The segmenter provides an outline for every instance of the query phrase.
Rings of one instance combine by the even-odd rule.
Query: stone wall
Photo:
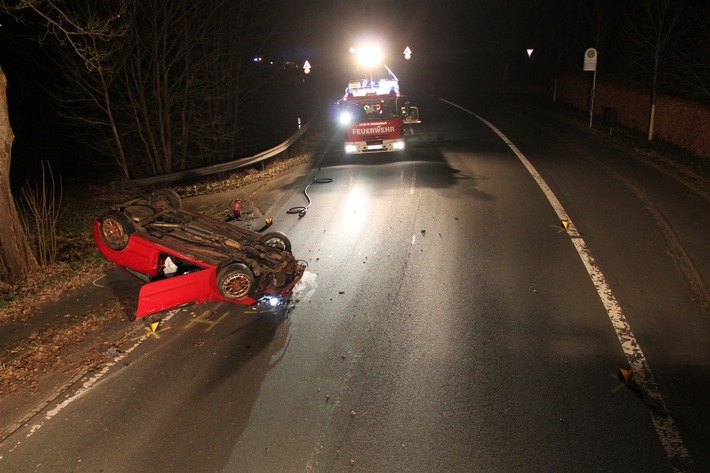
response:
[[[679,98],[659,95],[656,104],[656,119],[653,136],[683,148],[699,156],[710,158],[710,107]],[[650,92],[628,88],[609,82],[602,81],[598,79],[596,85],[594,108],[595,121],[604,119],[604,111],[607,106],[618,111],[618,125],[647,133],[650,108]],[[592,81],[591,72],[583,75],[566,75],[558,78],[556,98],[581,110],[588,110],[588,96]]]

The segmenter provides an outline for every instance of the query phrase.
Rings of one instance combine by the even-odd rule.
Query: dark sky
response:
[[[296,2],[292,25],[295,29],[296,41],[317,48],[339,48],[347,50],[349,44],[368,34],[380,36],[384,42],[394,45],[409,44],[411,48],[422,51],[439,50],[445,52],[454,50],[505,47],[517,45],[541,43],[548,40],[560,23],[559,19],[564,5],[576,4],[574,0],[563,1],[559,0],[471,0],[467,1],[441,0],[350,0],[311,0]]]
[[[525,57],[525,48],[533,47],[543,54],[545,50],[551,55],[556,54],[563,28],[578,20],[579,0],[466,0],[302,0],[287,3],[289,10],[283,15],[288,19],[281,31],[281,41],[287,44],[286,48],[299,62],[307,58],[315,70],[320,67],[343,69],[351,67],[354,61],[348,57],[348,49],[369,40],[377,41],[385,50],[384,62],[394,69],[404,67],[403,51],[408,45],[414,54],[411,62],[418,61],[420,66],[431,67],[440,62],[466,61],[475,56],[511,55],[512,50]]]
[[[561,25],[570,26],[569,12],[577,10],[582,0],[289,0],[270,0],[260,4],[271,12],[279,23],[275,35],[276,43],[269,52],[274,60],[309,61],[313,67],[313,76],[324,71],[320,84],[327,95],[332,87],[334,93],[341,94],[346,80],[363,77],[362,71],[347,49],[357,47],[369,41],[377,42],[385,52],[384,62],[404,81],[410,80],[424,71],[434,77],[433,70],[441,77],[461,77],[482,76],[485,69],[490,76],[499,77],[505,63],[515,56],[526,62],[525,48],[533,47],[541,53],[556,49]],[[41,97],[39,80],[51,77],[51,73],[41,70],[48,62],[37,46],[29,46],[33,49],[29,54],[15,55],[10,60],[0,49],[0,57],[11,81],[15,110],[41,110],[49,113],[49,108],[44,102],[36,107],[28,107],[32,99]],[[35,133],[32,127],[23,127],[21,113],[15,113],[17,147],[36,146],[49,141],[33,140],[22,132]],[[405,62],[402,52],[406,46],[412,49],[413,58]],[[9,20],[5,26],[12,26],[14,31],[21,31],[22,27]],[[4,46],[8,45],[7,28],[2,28]],[[37,149],[32,154],[43,155],[47,150]],[[37,111],[30,118],[35,122]],[[448,72],[454,67],[459,68],[453,73]]]
[[[579,0],[302,0],[286,3],[288,11],[281,11],[286,21],[279,34],[282,45],[296,61],[309,60],[315,74],[326,70],[331,76],[329,80],[341,90],[341,82],[346,78],[356,78],[363,73],[348,50],[369,40],[379,43],[385,54],[384,61],[403,81],[425,70],[428,74],[435,68],[443,76],[468,76],[473,70],[478,78],[486,71],[492,76],[499,77],[507,62],[527,62],[526,48],[535,48],[540,60],[546,62],[548,69],[556,59],[562,28],[578,20]],[[413,54],[411,61],[405,61],[402,52],[408,46]],[[331,77],[334,71],[343,74],[340,78]],[[577,55],[581,58],[583,48]]]

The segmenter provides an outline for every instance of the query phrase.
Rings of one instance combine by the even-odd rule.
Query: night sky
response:
[[[486,1],[420,0],[302,0],[296,1],[274,0],[263,4],[271,10],[276,26],[268,51],[255,50],[253,54],[264,55],[277,63],[291,61],[302,64],[307,58],[313,67],[312,77],[320,77],[319,85],[325,97],[330,98],[342,93],[345,81],[362,75],[362,71],[347,50],[372,41],[383,49],[385,62],[401,79],[425,72],[447,76],[470,75],[468,68],[476,71],[475,77],[482,77],[486,71],[498,78],[502,65],[512,55],[525,59],[525,47],[552,48],[562,13],[561,6],[578,3],[570,0],[508,0]],[[58,163],[68,163],[68,169],[75,169],[75,163],[82,161],[82,148],[63,138],[74,133],[54,117],[45,92],[56,74],[46,51],[29,38],[38,36],[36,27],[18,25],[12,18],[0,17],[0,62],[9,79],[9,95],[12,125],[16,136],[12,171],[21,179],[36,170],[38,157],[52,155]],[[407,45],[413,51],[412,61],[405,61],[402,52]]]
[[[503,68],[509,63],[520,71],[528,67],[526,48],[535,48],[532,62],[539,73],[537,79],[541,83],[548,81],[556,69],[561,72],[580,70],[583,50],[596,44],[594,12],[604,11],[600,40],[613,40],[621,17],[619,2],[608,0],[312,0],[273,0],[260,4],[270,9],[276,27],[265,50],[255,50],[254,55],[263,55],[277,63],[293,61],[301,65],[307,58],[313,67],[312,77],[320,77],[319,83],[326,98],[342,92],[345,80],[357,77],[363,73],[348,52],[349,48],[373,41],[384,49],[384,62],[397,73],[402,81],[417,74],[419,78],[440,85],[441,77],[450,80],[451,84],[500,80]],[[30,42],[30,29],[15,24],[14,20],[0,16],[0,63],[8,76],[11,112],[18,156],[51,154],[80,155],[81,150],[66,142],[57,145],[56,135],[63,136],[67,132],[53,117],[43,88],[53,80],[53,69],[43,49]],[[413,58],[406,62],[401,51],[407,46],[413,51]],[[604,57],[617,46],[605,46]],[[25,164],[19,161],[12,165],[19,170]]]
[[[465,1],[443,0],[363,0],[359,1],[331,0],[311,0],[291,3],[276,43],[277,52],[291,54],[298,63],[308,59],[315,74],[326,73],[340,92],[344,80],[357,77],[362,72],[347,50],[369,41],[379,44],[385,53],[384,61],[403,81],[415,74],[427,73],[435,81],[444,76],[476,81],[499,80],[505,64],[518,62],[527,68],[526,48],[534,48],[538,64],[550,71],[558,64],[562,53],[569,55],[570,68],[580,66],[583,52],[589,45],[580,1],[573,0],[471,0]],[[412,59],[406,62],[401,51],[407,46],[413,51]]]
[[[388,50],[388,57],[399,57],[407,44],[415,53],[430,57],[470,54],[480,51],[492,52],[514,49],[554,47],[561,28],[572,16],[576,22],[577,2],[570,0],[526,0],[469,1],[437,0],[392,0],[370,1],[313,0],[294,3],[293,20],[285,28],[282,38],[303,48],[330,59],[346,51],[351,46],[367,38],[379,40]]]

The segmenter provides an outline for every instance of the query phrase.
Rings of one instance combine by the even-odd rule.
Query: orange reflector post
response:
[[[619,371],[619,380],[624,381],[622,382],[628,383],[631,379],[633,375],[633,371],[622,368],[620,368]]]

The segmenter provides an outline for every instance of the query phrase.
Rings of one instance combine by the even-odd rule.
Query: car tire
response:
[[[103,242],[111,249],[117,251],[123,250],[127,246],[130,236],[135,230],[131,222],[127,216],[117,211],[113,211],[100,218],[100,235]]]
[[[252,292],[254,285],[254,276],[246,265],[239,263],[233,263],[224,267],[218,272],[217,279],[218,290],[221,295],[227,299],[232,300],[240,299],[247,296]]]
[[[181,200],[178,194],[171,189],[161,189],[156,191],[151,195],[149,203],[152,208],[157,212],[164,210],[169,207],[176,209],[181,208]]]
[[[291,252],[291,244],[289,239],[281,232],[270,232],[263,235],[260,240],[262,244],[272,247],[280,249],[289,253]]]

